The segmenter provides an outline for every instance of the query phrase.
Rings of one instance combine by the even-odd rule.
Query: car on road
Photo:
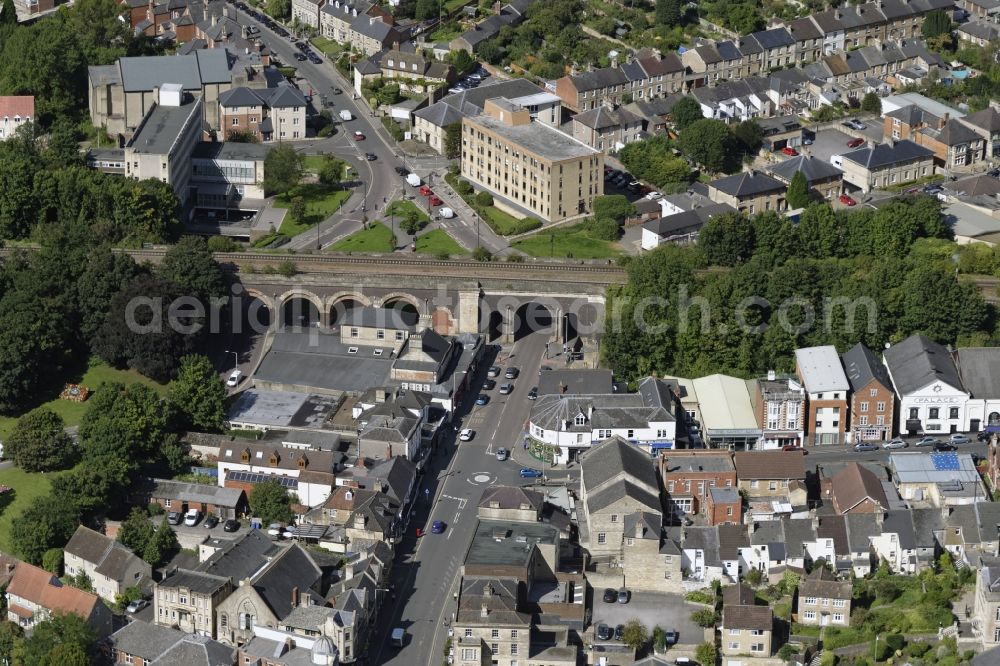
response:
[[[839,198],[839,202],[847,206],[854,206],[857,202],[853,198],[846,194],[842,194]]]
[[[515,367],[508,367],[505,372],[505,379],[516,379],[519,374],[519,369]]]
[[[933,446],[933,451],[938,452],[952,452],[957,450],[957,447],[951,443],[939,442]]]
[[[956,445],[966,444],[971,443],[971,439],[965,435],[961,434],[952,434],[950,438],[950,443]]]
[[[373,161],[377,160],[377,155],[374,153],[369,152],[365,154],[365,156],[367,161]]]
[[[493,390],[496,386],[496,381],[491,379],[486,379],[483,384],[483,390]]]
[[[613,640],[621,642],[623,639],[625,626],[624,624],[620,624],[615,627],[614,631]]]
[[[238,385],[241,379],[243,374],[240,370],[236,369],[229,376],[225,384],[229,387],[234,387]]]
[[[442,205],[443,201],[439,197],[435,195],[431,195],[428,200],[431,206],[438,206]]]
[[[864,144],[865,140],[861,138],[855,138],[847,141],[847,147],[852,148],[856,148]]]
[[[128,604],[126,608],[127,613],[133,614],[149,606],[149,602],[145,599],[137,599]]]
[[[522,468],[519,473],[521,478],[539,478],[543,476],[543,473],[539,470],[531,468]]]
[[[497,461],[504,461],[508,458],[508,453],[507,449],[503,448],[498,448],[495,453]]]
[[[307,58],[307,57],[301,53],[295,53],[293,57],[294,57],[296,61],[302,62],[308,59]]]
[[[613,636],[613,630],[607,625],[602,623],[597,626],[596,632],[596,636],[597,640],[604,641],[610,640]]]
[[[224,531],[230,533],[237,532],[240,527],[240,522],[235,519],[227,519],[223,525]]]
[[[342,94],[342,89],[338,87],[334,87],[332,90],[333,94],[338,95]]]
[[[782,153],[787,156],[798,156],[798,151],[791,147],[786,146],[781,149]]]
[[[461,431],[459,437],[459,441],[471,441],[474,437],[475,433],[473,429],[466,428]]]
[[[611,588],[605,588],[603,595],[603,601],[606,603],[617,603],[617,593],[615,589]]]
[[[189,509],[185,514],[184,518],[184,522],[186,526],[192,526],[196,525],[199,521],[201,517],[200,512],[196,509]]]
[[[990,439],[992,432],[983,430],[977,433],[977,440],[981,442],[985,442]]]
[[[537,386],[531,388],[527,396],[529,400],[537,400],[538,396],[538,387]]]
[[[512,393],[514,386],[510,383],[505,383],[500,386],[499,394],[504,395],[508,395]]]
[[[322,64],[322,59],[314,54],[310,53],[308,57],[309,61],[313,63],[314,64]]]
[[[622,604],[627,604],[630,599],[630,593],[625,587],[621,587],[618,591],[617,596],[617,603]]]
[[[438,520],[432,522],[431,531],[434,534],[440,534],[444,532],[446,528],[445,522]]]
[[[481,406],[488,404],[489,400],[489,396],[481,394],[476,397],[475,404]]]
[[[405,168],[400,166],[393,167],[395,172],[402,177],[406,177],[408,175],[409,171]]]
[[[908,447],[908,443],[904,440],[900,438],[895,438],[890,441],[885,443],[883,446],[884,449],[903,449]]]
[[[355,131],[353,135],[353,139],[356,141],[362,141],[366,139],[366,137],[363,133],[359,131]]]
[[[789,452],[800,452],[804,455],[807,455],[808,452],[802,447],[794,445],[789,445],[782,447],[782,451]],[[697,435],[697,430],[693,434]]]
[[[858,443],[853,447],[856,452],[864,452],[875,451],[879,448],[874,444],[870,442],[863,441]]]
[[[204,522],[204,527],[207,529],[212,529],[216,527],[219,522],[219,518],[215,516],[207,516]]]
[[[420,186],[419,190],[420,196],[429,196],[433,194],[429,186],[425,184]]]
[[[931,436],[925,436],[914,443],[915,448],[916,447],[934,446],[942,442],[936,438]]]
[[[491,366],[488,368],[487,377],[493,378],[499,376],[501,369],[497,366]]]
[[[180,512],[168,512],[167,518],[167,522],[171,525],[178,525],[182,522],[183,518]]]

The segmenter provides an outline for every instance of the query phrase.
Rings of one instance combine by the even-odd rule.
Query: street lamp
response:
[[[230,350],[226,350],[226,353],[233,353],[234,355],[234,370],[239,368],[238,367],[238,352]]]

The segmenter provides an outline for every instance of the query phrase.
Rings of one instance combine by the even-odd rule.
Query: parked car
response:
[[[505,372],[505,379],[516,379],[519,374],[519,369],[515,367],[508,367]]]
[[[537,400],[538,396],[538,387],[532,387],[529,392],[527,396],[529,400]]]
[[[168,513],[167,518],[168,524],[173,525],[179,525],[183,519],[181,513],[172,511]]]
[[[307,60],[306,56],[300,53],[294,53],[294,56],[295,60],[301,62]]]
[[[432,522],[431,531],[434,534],[440,534],[444,532],[446,528],[445,522],[438,520]]]
[[[842,194],[839,198],[839,202],[847,206],[852,206],[856,205],[856,201],[853,198],[846,194]]]
[[[856,148],[863,145],[865,142],[865,140],[861,138],[853,138],[846,143],[849,148]]]
[[[597,626],[596,633],[597,640],[604,641],[610,640],[613,635],[612,629],[607,625],[602,623]]]
[[[504,461],[508,458],[508,453],[507,449],[503,448],[498,448],[496,451],[496,459],[499,461]]]
[[[961,434],[952,434],[950,437],[950,443],[954,445],[958,445],[971,443],[971,439],[965,435]]]
[[[489,400],[489,396],[481,394],[475,399],[475,404],[481,406],[488,404]]]
[[[505,383],[500,386],[499,394],[504,395],[508,395],[512,393],[514,386],[512,383]]]
[[[204,522],[204,527],[207,529],[212,529],[216,527],[219,522],[219,518],[215,516],[208,516]]]
[[[951,443],[939,442],[933,446],[933,451],[938,452],[952,452],[957,450],[957,447]]]
[[[334,87],[332,90],[333,94],[338,95],[342,94],[343,90],[338,87]]]
[[[874,444],[870,442],[863,441],[858,443],[853,447],[856,452],[864,452],[875,451],[879,448]]]
[[[186,526],[192,526],[196,525],[199,521],[201,517],[200,512],[196,509],[189,509],[185,514],[184,518],[184,522]]]
[[[788,445],[783,447],[782,446],[782,451],[789,452],[801,452],[804,456],[808,453],[803,447],[795,445]],[[694,430],[691,434],[697,434],[697,430]]]
[[[501,369],[497,366],[490,366],[488,369],[487,376],[491,378],[499,376]]]
[[[395,172],[402,177],[406,177],[408,175],[409,171],[405,168],[400,166],[393,167]]]
[[[486,379],[483,384],[483,390],[493,390],[496,386],[496,381],[491,379]]]
[[[799,152],[790,146],[786,146],[781,149],[782,153],[787,156],[798,156]]]
[[[618,591],[617,596],[617,602],[620,604],[627,604],[630,599],[630,593],[625,587],[621,587]]]
[[[679,635],[677,631],[673,629],[667,629],[665,632],[666,644],[669,646],[675,645],[679,639]]]
[[[149,606],[149,602],[145,599],[137,599],[128,604],[126,608],[126,613],[133,614]]]
[[[897,437],[885,443],[883,446],[884,449],[903,449],[908,447],[908,443],[904,440]]]
[[[914,445],[915,447],[934,446],[942,442],[936,438],[931,436],[925,436],[917,441]]]
[[[230,533],[237,532],[240,528],[240,522],[235,519],[227,519],[223,525],[224,531]]]
[[[229,376],[225,384],[229,387],[234,387],[238,385],[241,379],[243,374],[240,370],[236,369]]]
[[[520,478],[539,478],[543,476],[543,473],[539,470],[531,468],[522,468],[520,471]]]
[[[606,603],[617,603],[617,593],[615,589],[611,588],[605,588],[603,595],[603,601]]]
[[[613,638],[613,640],[621,642],[623,639],[625,626],[624,624],[620,624],[615,627]]]
[[[471,441],[475,434],[474,430],[467,428],[460,431],[459,438],[460,441]]]
[[[977,440],[981,442],[985,442],[989,440],[991,433],[984,430],[977,433]]]
[[[443,201],[439,197],[435,195],[431,195],[428,200],[430,205],[435,207],[442,205]]]
[[[419,187],[419,192],[421,196],[429,196],[433,194],[429,186],[425,184]]]

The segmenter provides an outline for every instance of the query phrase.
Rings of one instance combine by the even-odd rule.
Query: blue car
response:
[[[538,478],[543,476],[543,473],[541,471],[531,468],[522,468],[520,471],[520,476],[523,478]]]
[[[480,394],[477,398],[475,402],[476,405],[486,405],[489,401],[489,396],[482,394]]]
[[[446,527],[444,521],[433,521],[431,531],[434,534],[440,534],[444,532]]]

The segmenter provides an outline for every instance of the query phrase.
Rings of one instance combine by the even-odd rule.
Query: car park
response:
[[[219,518],[215,516],[207,516],[204,522],[204,527],[207,529],[212,529],[216,527],[219,522]]]
[[[192,526],[196,525],[199,521],[201,517],[200,512],[196,509],[189,509],[185,514],[184,518],[184,522],[186,526]]]
[[[515,367],[508,367],[505,372],[505,378],[510,379],[516,379],[519,374],[519,369]]]
[[[242,377],[242,372],[236,368],[229,376],[225,384],[230,387],[234,387],[238,385]]]
[[[504,395],[508,395],[512,393],[513,389],[513,383],[505,383],[500,386],[499,394]]]
[[[223,526],[224,531],[230,533],[237,532],[240,527],[240,522],[235,519],[227,519]]]
[[[475,399],[475,404],[481,406],[488,404],[489,400],[489,396],[481,394]]]
[[[870,442],[863,441],[858,443],[853,447],[856,452],[866,452],[879,450],[877,446]]]
[[[126,608],[126,613],[133,614],[149,606],[149,602],[145,599],[137,599],[128,604]]]
[[[444,532],[446,528],[445,522],[438,520],[432,522],[431,531],[434,534],[440,534]]]
[[[460,441],[471,441],[475,434],[474,430],[467,428],[460,431],[459,438]]]
[[[853,198],[846,194],[842,194],[839,198],[839,202],[847,206],[852,206],[856,205],[856,201]]]
[[[914,447],[918,447],[933,446],[942,442],[936,438],[931,436],[925,436],[914,443]]]
[[[909,447],[906,441],[900,438],[895,438],[887,442],[883,446],[883,448],[891,450],[894,449],[903,449]]]
[[[181,513],[172,511],[168,513],[167,518],[168,524],[173,525],[179,525],[183,519]]]
[[[507,449],[503,448],[497,448],[495,456],[498,461],[504,461],[508,458],[508,453]]]
[[[539,470],[531,468],[522,468],[519,473],[522,478],[539,478],[543,476],[543,473]]]
[[[958,445],[971,443],[971,439],[965,435],[961,434],[952,434],[950,438],[950,443],[954,445]]]
[[[606,603],[617,603],[617,593],[615,589],[611,588],[605,588],[603,595],[603,601]]]
[[[596,632],[596,636],[598,640],[602,641],[606,641],[611,639],[613,635],[613,630],[607,625],[602,623],[597,626]]]

